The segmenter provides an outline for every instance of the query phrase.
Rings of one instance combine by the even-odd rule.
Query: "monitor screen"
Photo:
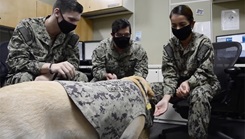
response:
[[[78,46],[79,50],[79,56],[81,62],[84,58],[83,55],[83,42],[80,41],[77,46]]]
[[[240,56],[241,57],[245,57],[245,33],[241,33],[237,34],[233,34],[218,36],[216,36],[216,42],[230,42],[235,41],[241,43],[242,47],[242,52]]]
[[[95,48],[99,46],[100,42],[101,41],[84,41],[84,60],[92,60],[92,54]]]
[[[216,36],[216,42],[230,42],[235,41],[241,43],[242,47],[242,51],[239,59],[238,60],[239,63],[244,63],[245,55],[245,33],[240,33],[236,34],[230,34],[218,36]],[[239,61],[243,61],[244,62],[239,62]]]

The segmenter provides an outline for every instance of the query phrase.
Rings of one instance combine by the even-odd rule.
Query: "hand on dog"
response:
[[[117,76],[115,74],[107,73],[106,78],[107,80],[116,79],[117,79]]]
[[[40,75],[36,77],[34,81],[50,81],[52,79],[53,75],[49,74],[43,74],[45,75]]]
[[[185,82],[182,82],[178,88],[176,90],[176,96],[180,98],[185,98],[189,95],[190,87],[188,81],[183,81]]]
[[[75,67],[70,63],[66,61],[65,62],[57,63],[58,64],[53,64],[51,67],[51,71],[54,73],[58,73],[59,76],[60,74],[63,78],[68,79],[73,79],[75,76]]]

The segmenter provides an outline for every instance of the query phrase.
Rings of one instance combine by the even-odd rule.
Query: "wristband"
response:
[[[49,68],[49,73],[52,74],[53,74],[52,69],[51,71],[51,67],[53,63],[50,63]]]

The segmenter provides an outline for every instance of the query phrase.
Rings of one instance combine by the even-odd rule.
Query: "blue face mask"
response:
[[[57,19],[58,25],[62,33],[63,32],[65,34],[67,34],[72,31],[76,28],[76,27],[77,26],[65,20],[61,12],[60,13],[63,19],[61,22],[58,22],[58,17]]]
[[[179,29],[176,29],[172,28],[172,32],[175,36],[177,38],[180,40],[184,40],[187,39],[192,32],[192,30],[191,25],[188,25]]]

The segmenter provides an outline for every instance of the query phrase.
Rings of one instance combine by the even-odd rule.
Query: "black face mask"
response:
[[[116,46],[122,49],[124,49],[128,47],[129,45],[130,37],[126,37],[122,36],[124,37],[113,37],[113,41],[115,42]]]
[[[192,30],[191,25],[188,25],[180,29],[176,29],[172,28],[172,33],[180,40],[185,40],[187,37],[188,39],[188,37],[192,32]]]
[[[58,17],[57,19],[58,25],[62,33],[63,32],[65,34],[67,34],[72,31],[76,28],[76,25],[73,24],[65,20],[62,14],[63,13],[60,13],[63,19],[61,22],[58,22]]]

